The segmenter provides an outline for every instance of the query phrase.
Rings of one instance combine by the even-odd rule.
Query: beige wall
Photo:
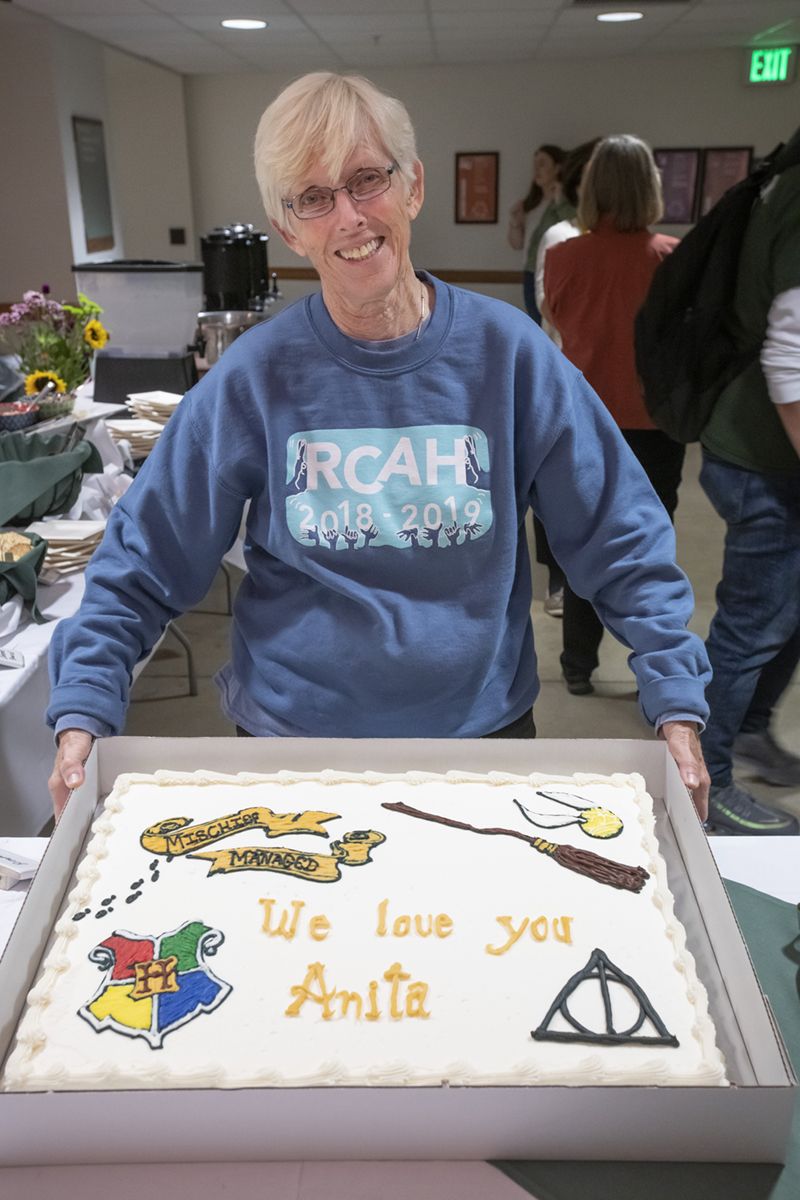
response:
[[[49,283],[56,299],[75,298],[72,263],[130,257],[196,260],[182,76],[108,48],[96,40],[31,13],[0,4],[0,303],[16,302],[25,290]],[[73,115],[103,120],[116,245],[109,251],[87,254],[72,126]],[[174,225],[187,230],[187,245],[170,247],[168,231]]]
[[[10,303],[20,300],[24,291],[49,284],[55,297],[75,296],[71,270],[72,248],[62,150],[46,25],[6,4],[0,4],[0,302]]]
[[[165,259],[175,261],[195,261],[197,256],[194,234],[182,77],[176,73],[112,49],[104,48],[105,79],[114,144],[118,186],[118,203],[127,259]],[[185,227],[187,240],[185,246],[172,246],[169,241],[170,227]]]
[[[798,123],[800,81],[789,87],[747,88],[741,84],[741,51],[715,51],[539,63],[373,70],[368,73],[374,82],[405,101],[417,129],[420,153],[426,169],[426,201],[414,229],[412,255],[416,265],[433,268],[516,269],[522,257],[507,246],[505,218],[508,207],[528,188],[531,153],[540,142],[554,142],[569,147],[600,133],[635,132],[658,146],[754,145],[759,154],[790,135]],[[252,142],[260,114],[290,77],[273,75],[193,76],[186,80],[187,118],[198,233],[232,219],[251,221],[263,228],[265,219],[252,173]],[[453,221],[454,155],[457,151],[500,150],[500,223],[495,226],[458,226]],[[276,265],[303,265],[275,236],[270,242],[271,262]],[[494,293],[512,300],[516,289],[493,288]]]
[[[120,217],[119,190],[117,178],[116,141],[110,119],[106,93],[102,45],[91,37],[48,21],[47,26],[52,76],[57,108],[57,119],[62,148],[64,178],[66,186],[72,245],[73,262],[101,261],[125,256],[124,237]],[[102,121],[108,174],[114,242],[114,249],[91,253],[87,251],[72,120],[73,115]]]

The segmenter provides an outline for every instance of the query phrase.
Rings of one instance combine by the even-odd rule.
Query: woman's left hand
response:
[[[694,805],[702,821],[706,821],[708,814],[708,799],[710,779],[703,757],[696,724],[692,721],[666,721],[661,727],[658,735],[665,739],[669,750],[678,765],[682,781],[692,794]]]

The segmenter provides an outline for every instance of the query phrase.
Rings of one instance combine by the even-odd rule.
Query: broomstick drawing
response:
[[[526,842],[539,852],[549,856],[561,866],[606,885],[636,893],[640,892],[650,874],[643,868],[628,866],[587,851],[564,844],[558,844],[514,830],[502,828],[480,828],[450,818],[416,809],[401,802],[394,803],[384,802],[381,807],[412,817],[484,835],[502,835],[517,838]]]

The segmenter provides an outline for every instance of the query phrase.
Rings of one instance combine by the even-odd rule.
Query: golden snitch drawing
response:
[[[526,820],[538,828],[545,829],[554,829],[576,824],[590,837],[606,840],[617,836],[623,831],[623,822],[614,812],[600,807],[584,805],[577,801],[577,797],[568,793],[537,791],[536,795],[573,811],[575,815],[571,816],[559,811],[548,813],[533,812],[518,801],[514,801]]]

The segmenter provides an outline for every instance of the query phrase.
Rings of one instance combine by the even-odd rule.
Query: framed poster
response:
[[[456,153],[456,180],[455,223],[498,223],[499,152]]]
[[[705,216],[729,188],[746,178],[750,171],[753,153],[753,147],[726,147],[722,148],[709,148],[704,151],[703,161],[700,208],[699,216]]]
[[[690,224],[695,221],[699,194],[700,171],[702,152],[699,148],[685,149],[655,149],[654,154],[655,162],[661,174],[664,209],[664,214],[660,224]]]
[[[114,245],[110,192],[104,140],[103,123],[99,120],[73,116],[72,120],[87,251],[91,253],[112,249]]]

